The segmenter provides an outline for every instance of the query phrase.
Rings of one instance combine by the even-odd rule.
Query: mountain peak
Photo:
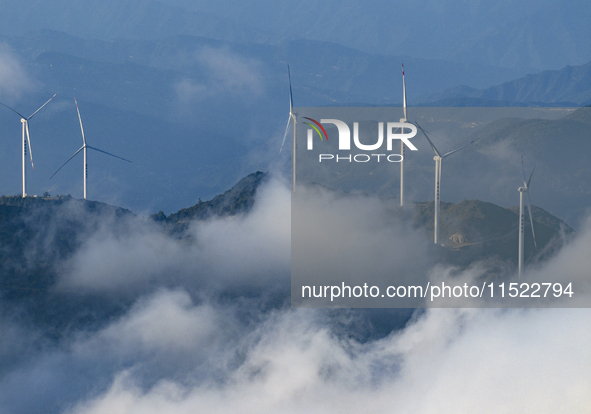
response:
[[[251,209],[254,204],[255,200],[254,196],[259,186],[267,180],[269,176],[268,173],[257,171],[246,176],[230,189],[208,201],[202,202],[201,200],[194,206],[180,210],[176,213],[165,216],[163,212],[150,216],[157,221],[162,221],[184,229],[190,220],[203,220],[215,216],[230,216],[247,213]]]

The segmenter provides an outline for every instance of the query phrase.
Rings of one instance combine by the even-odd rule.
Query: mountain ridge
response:
[[[134,300],[123,291],[106,296],[91,292],[78,292],[75,288],[55,289],[63,271],[67,274],[72,258],[79,249],[88,249],[104,238],[134,243],[138,233],[180,242],[179,247],[199,242],[188,230],[190,222],[247,214],[255,204],[257,191],[271,176],[259,171],[245,177],[227,191],[211,199],[166,216],[161,212],[148,217],[138,217],[130,211],[104,203],[87,200],[77,200],[69,196],[45,197],[0,196],[0,311],[26,309],[27,319],[36,326],[52,326],[47,338],[57,340],[79,329],[97,329],[127,310]],[[512,274],[516,265],[518,216],[513,210],[477,200],[465,200],[459,204],[441,202],[441,237],[443,244],[429,248],[429,260],[461,268],[465,268],[476,262],[483,261],[495,265],[490,268],[500,277]],[[534,251],[528,220],[525,225],[525,251],[526,263],[534,263],[545,260],[554,255],[574,232],[559,219],[533,205],[532,210],[539,251]],[[411,220],[416,230],[423,233],[426,241],[433,238],[433,202],[416,203],[411,211],[396,206],[392,211],[403,220]],[[111,260],[103,247],[97,252],[102,260]],[[167,277],[173,288],[177,280]],[[383,200],[389,204],[394,200]]]
[[[537,74],[529,74],[517,79],[483,89],[478,89],[462,85],[447,89],[440,94],[435,94],[424,98],[421,106],[442,106],[455,102],[459,104],[458,100],[472,98],[471,102],[472,106],[501,106],[500,103],[511,106],[521,104],[525,106],[551,105],[556,106],[586,106],[591,104],[591,62],[577,66],[567,65],[559,70],[547,70]],[[467,105],[454,105],[458,106],[469,106]]]
[[[500,249],[500,253],[492,252],[505,260],[514,261],[510,258],[512,249],[506,250],[505,246],[490,242],[511,234],[510,240],[517,237],[518,217],[516,211],[517,207],[504,208],[492,203],[476,200],[464,200],[458,204],[442,202],[440,236],[443,245],[452,250],[457,250],[467,246],[477,244],[493,249]],[[191,221],[246,214],[251,210],[255,203],[258,188],[270,179],[269,173],[258,171],[246,176],[228,190],[207,201],[200,201],[194,205],[180,210],[167,216],[162,211],[148,216],[149,220],[161,225],[170,234],[182,234],[188,227]],[[113,216],[117,220],[127,217],[137,217],[131,211],[100,202],[87,200],[77,200],[69,196],[45,197],[35,197],[5,196],[0,198],[1,219],[6,223],[14,222],[14,216],[25,214],[36,209],[50,215],[57,214],[59,207],[71,203],[82,207],[84,214]],[[556,236],[573,234],[574,230],[560,219],[536,206],[531,207],[538,241],[542,249]],[[413,207],[412,220],[416,228],[424,229],[426,235],[433,232],[433,202],[414,202]],[[6,245],[5,239],[10,232],[5,231],[0,239]],[[526,240],[528,236],[529,221],[526,220]],[[71,251],[75,245],[69,244],[65,252]],[[527,248],[529,257],[533,256],[533,251]],[[72,220],[80,220],[79,212]],[[85,231],[92,231],[95,222]],[[469,256],[471,260],[475,257],[472,252]],[[478,254],[488,255],[483,251]],[[13,231],[12,235],[21,233]]]

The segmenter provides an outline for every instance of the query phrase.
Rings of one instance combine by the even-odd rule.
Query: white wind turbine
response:
[[[87,145],[85,138],[83,127],[79,110],[76,99],[74,98],[80,124],[83,142],[83,146],[79,149],[63,164],[58,169],[50,178],[50,180],[54,176],[73,158],[81,151],[83,151],[84,164],[83,173],[84,199],[88,198],[87,197],[87,149],[91,149],[111,156],[120,159],[124,161],[131,162],[131,161],[113,154],[107,152],[91,146]]]
[[[518,277],[521,277],[524,261],[524,219],[523,198],[523,194],[526,193],[531,227],[534,245],[537,251],[537,247],[536,240],[534,231],[533,220],[529,195],[529,189],[530,183],[535,167],[532,171],[528,180],[526,181],[525,175],[525,171],[523,163],[523,156],[522,158],[522,170],[524,182],[524,186],[518,188],[520,195],[519,220],[519,241],[518,264]]]
[[[22,129],[22,198],[26,197],[26,152],[27,142],[28,142],[30,161],[34,171],[34,166],[32,156],[32,152],[30,140],[29,127],[29,120],[36,114],[58,94],[56,93],[47,101],[32,114],[28,117],[24,116],[12,108],[2,103],[0,105],[4,106],[12,111],[21,117]]]
[[[293,110],[293,100],[291,80],[289,65],[288,66],[289,89],[290,95],[290,109],[288,121],[285,132],[282,144],[280,150],[280,154],[283,148],[291,123],[292,129],[292,192],[295,192],[296,178],[296,132],[297,114]]]
[[[478,140],[479,139],[474,140],[463,146],[447,153],[442,155],[440,153],[429,138],[425,131],[415,122],[415,125],[421,130],[428,141],[435,154],[434,158],[435,162],[435,194],[434,211],[434,243],[439,245],[439,226],[440,198],[441,167],[442,159],[443,159],[465,148]]]
[[[400,139],[401,148],[400,152],[401,156],[400,169],[400,205],[403,206],[404,204],[404,154],[405,146],[404,142]],[[402,63],[403,92],[403,118],[399,121],[406,124],[407,120],[406,99],[405,82],[404,66]]]

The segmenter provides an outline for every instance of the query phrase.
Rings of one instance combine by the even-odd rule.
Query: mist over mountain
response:
[[[54,334],[59,336],[67,334],[68,329],[93,328],[103,325],[110,315],[116,315],[130,305],[129,293],[146,283],[137,293],[148,291],[155,286],[172,286],[181,283],[186,289],[196,281],[185,280],[184,273],[196,266],[206,274],[219,271],[198,262],[211,260],[203,252],[207,227],[217,223],[221,225],[248,220],[269,208],[263,198],[270,189],[282,186],[276,178],[260,171],[246,176],[230,189],[208,201],[203,201],[167,216],[160,212],[147,218],[137,216],[130,211],[99,202],[75,199],[71,197],[0,197],[0,220],[2,227],[0,234],[0,289],[4,299],[24,309],[36,324],[50,325]],[[441,245],[430,248],[428,263],[466,268],[479,261],[496,262],[501,269],[500,278],[515,270],[517,263],[518,216],[516,208],[508,209],[478,200],[465,200],[458,204],[442,203],[440,222]],[[525,264],[543,263],[554,257],[566,243],[574,237],[573,230],[560,219],[534,205],[532,210],[538,248],[534,250],[529,221],[525,225],[526,243]],[[388,210],[386,221],[410,221],[414,226],[408,229],[426,244],[433,238],[433,202],[413,203],[405,209],[396,206]],[[79,257],[88,257],[92,269],[102,255],[145,254],[149,251],[164,263],[153,268],[138,264],[134,270],[107,266],[114,273],[106,277],[105,270],[100,272],[106,280],[81,277],[79,273],[92,272]],[[218,281],[209,286],[221,294],[236,294],[236,286]],[[357,194],[338,193],[323,187],[322,192],[347,199],[354,204],[359,202]],[[95,298],[92,294],[119,289],[116,300]],[[187,263],[185,255],[199,252],[200,260]],[[284,225],[290,217],[279,210],[277,217]],[[143,238],[152,238],[159,247],[146,245]],[[168,281],[161,272],[174,271],[174,276]],[[279,297],[286,292],[276,280]],[[242,277],[249,271],[242,267],[236,276]],[[127,280],[118,279],[121,271],[127,274]],[[111,242],[117,244],[119,252],[115,253]],[[394,200],[382,199],[387,204]],[[202,280],[198,284],[211,284]],[[227,241],[234,244],[241,240]]]
[[[3,334],[0,338],[0,409],[11,414],[43,410],[48,413],[106,413],[119,406],[147,412],[182,412],[212,406],[220,412],[240,407],[251,412],[261,411],[261,403],[271,411],[280,406],[308,409],[317,398],[314,389],[322,386],[340,399],[355,395],[348,405],[372,393],[374,406],[383,408],[392,403],[392,393],[400,394],[396,402],[416,410],[415,399],[403,396],[433,383],[433,373],[466,360],[488,364],[487,373],[502,362],[502,369],[493,375],[516,384],[523,380],[505,375],[520,361],[523,372],[537,367],[542,379],[535,387],[544,389],[543,406],[565,406],[562,392],[555,391],[556,377],[567,387],[581,387],[586,377],[588,336],[578,334],[590,315],[583,309],[539,310],[427,309],[416,313],[411,310],[290,309],[288,303],[290,259],[290,189],[279,179],[255,173],[221,196],[217,203],[239,202],[243,193],[252,201],[251,207],[236,214],[209,215],[209,219],[188,221],[184,231],[192,237],[177,238],[166,235],[161,224],[103,204],[69,199],[5,198],[3,206],[21,210],[2,210],[2,218],[35,231],[11,232],[12,241],[20,240],[30,265],[72,238],[59,236],[61,231],[78,233],[77,241],[65,256],[53,255],[50,279],[7,278],[2,271],[0,318]],[[583,277],[587,271],[589,232],[587,228],[539,263],[529,263],[528,274],[536,280],[561,270],[569,276]],[[495,215],[502,211],[515,222],[515,213],[474,201],[444,208],[447,219],[455,217],[469,239],[495,225],[500,233],[505,222]],[[470,278],[504,270],[493,259],[458,268],[441,263],[428,270],[432,278],[451,273]],[[471,371],[471,381],[448,385],[445,392],[460,396],[469,384],[481,393],[489,389],[492,379],[486,374]],[[539,365],[538,357],[529,362],[512,356],[518,346],[526,352],[564,356],[559,364]],[[404,243],[421,255],[431,252],[430,241],[409,245],[416,235],[405,232],[389,242]],[[562,341],[544,341],[550,328],[560,338],[576,339],[577,346],[565,348]],[[491,343],[500,348],[498,360],[482,359],[480,352],[466,353],[471,349],[490,352]],[[553,229],[561,222],[534,208],[536,218]],[[359,214],[373,209],[370,198],[351,204]],[[488,405],[508,400],[490,391]],[[587,400],[575,397],[565,403],[575,409]],[[337,218],[348,215],[334,204],[330,211]],[[470,404],[480,412],[487,412],[480,399]],[[521,406],[520,395],[511,396],[511,407]],[[426,256],[425,264],[434,265],[437,253]],[[361,241],[374,232],[370,229],[358,236]],[[330,405],[323,412],[344,412]],[[2,250],[13,247],[2,237]],[[396,226],[398,219],[393,217],[385,227]],[[35,278],[45,275],[28,267]],[[428,238],[419,228],[416,237]],[[286,372],[298,382],[286,381]],[[435,384],[447,384],[442,375]]]

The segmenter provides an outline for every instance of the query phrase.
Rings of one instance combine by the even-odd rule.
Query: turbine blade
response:
[[[131,163],[132,161],[129,160],[118,156],[107,152],[94,147],[93,147],[86,145],[86,148],[92,149],[103,153],[111,156]]]
[[[286,138],[288,134],[291,121],[292,118],[290,114],[290,118],[289,116],[288,121],[286,128],[284,136],[280,150],[279,154],[280,153],[281,153],[283,147],[286,140]]]
[[[80,124],[83,141],[83,145],[86,145],[85,137],[83,127],[79,110],[78,105],[76,99],[77,98],[74,98],[78,115],[79,120]]]
[[[25,123],[27,139],[28,142],[30,159],[32,166],[32,167],[34,171],[34,166],[32,156],[32,149],[30,141],[30,137],[29,130],[28,121],[25,122]]]
[[[475,142],[479,140],[479,138],[476,139],[461,147],[449,152],[445,154],[444,154],[442,158],[444,158],[467,147]]]
[[[527,191],[527,199],[529,215],[532,233],[534,244],[534,245],[537,252],[537,246],[534,229],[533,222],[533,216],[532,216],[530,200],[529,195],[529,191]]]
[[[2,103],[0,103],[0,105],[1,105],[7,108],[12,111],[18,115],[23,119],[25,119],[27,118],[12,108]]]
[[[526,180],[524,165],[523,160],[523,154],[521,157],[522,169],[522,171],[524,187],[527,188],[528,186]]]
[[[406,98],[405,81],[404,66],[402,63],[402,68],[403,86],[403,107],[404,119],[407,119],[407,103]]]
[[[45,106],[58,94],[56,92],[53,96],[40,107],[31,115],[27,118],[25,119],[29,120]]]
[[[533,169],[527,182],[527,188],[529,189],[531,179],[535,170],[535,166],[534,165],[534,169]]]
[[[50,179],[54,176],[73,158],[82,150],[84,149],[84,146],[78,150],[63,164],[54,172],[50,178]]]
[[[291,78],[289,64],[288,67],[288,76],[289,80],[290,96],[290,114],[292,113],[293,103],[293,96],[292,91]]]
[[[415,122],[415,124],[422,132],[424,136],[425,136],[436,155],[442,158],[443,158],[430,139],[426,133],[419,124]]]

